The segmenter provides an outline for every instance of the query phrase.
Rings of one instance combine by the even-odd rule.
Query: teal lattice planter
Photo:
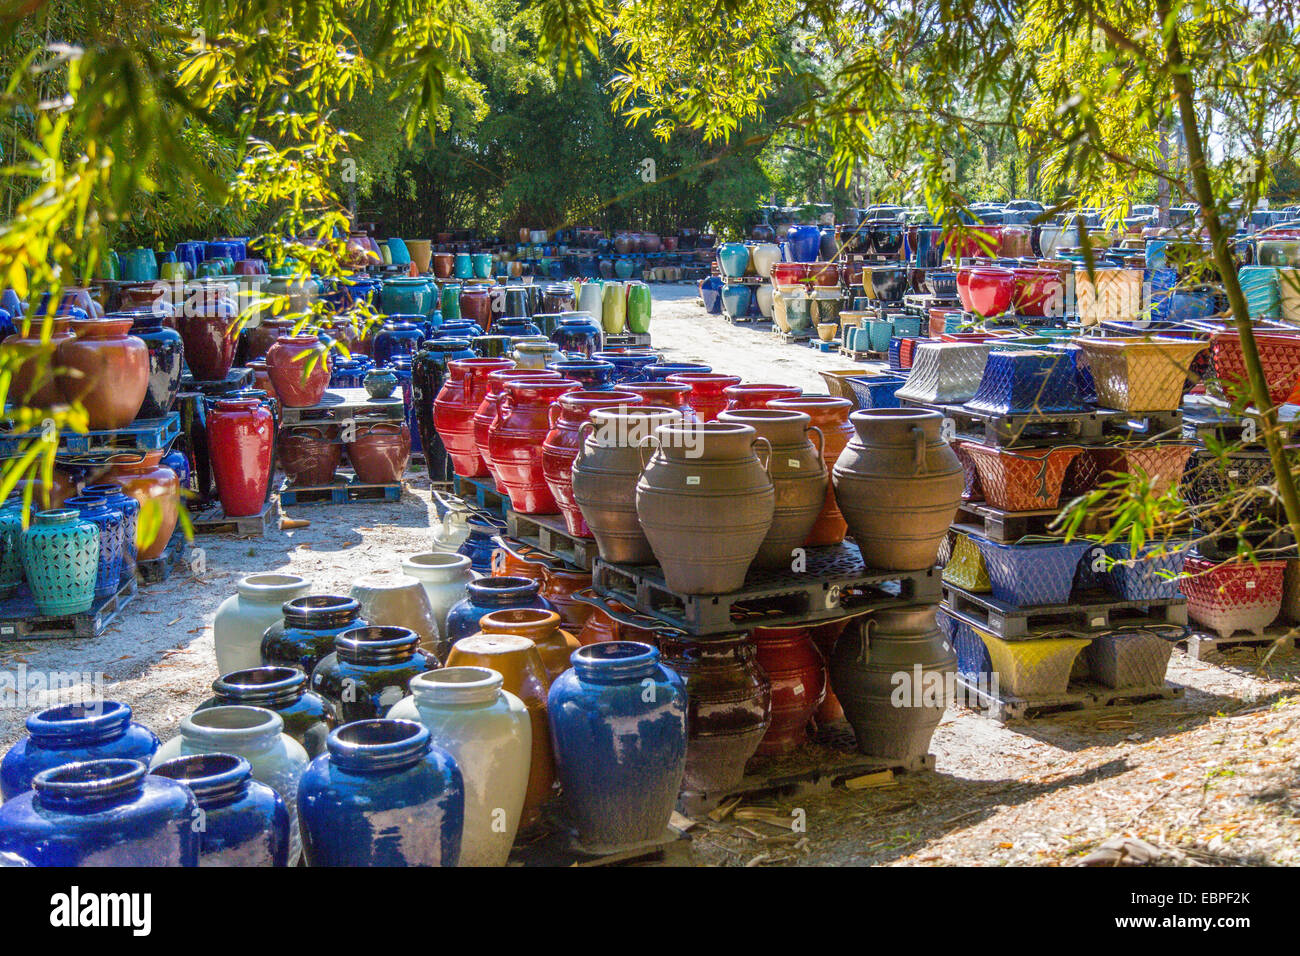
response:
[[[11,500],[0,508],[0,598],[13,597],[24,578],[20,549],[22,530],[21,500]]]
[[[100,553],[100,533],[95,525],[81,518],[77,510],[68,507],[38,513],[34,523],[22,534],[21,545],[22,562],[33,599],[40,613],[48,615],[64,615],[87,611],[92,607]]]

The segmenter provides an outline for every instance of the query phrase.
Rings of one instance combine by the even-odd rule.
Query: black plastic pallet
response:
[[[1074,595],[1070,603],[1021,608],[994,599],[991,595],[974,593],[945,582],[943,588],[945,609],[955,617],[1007,641],[1023,641],[1061,634],[1089,636],[1121,627],[1160,624],[1186,625],[1188,619],[1185,597],[1143,601],[1125,601],[1098,589]]]
[[[489,477],[479,478],[468,478],[456,475],[453,481],[454,494],[468,503],[496,517],[505,518],[510,510],[510,501],[509,496],[498,491],[493,480]]]
[[[1262,633],[1240,632],[1224,637],[1217,634],[1198,630],[1193,624],[1193,630],[1181,643],[1185,643],[1188,656],[1196,660],[1201,660],[1208,654],[1214,652],[1221,653],[1227,649],[1246,648],[1265,649],[1278,643],[1290,640],[1293,646],[1300,647],[1300,638],[1295,637],[1297,628],[1287,625],[1266,628]]]
[[[146,561],[138,561],[136,567],[136,579],[139,584],[144,585],[160,583],[169,579],[173,570],[186,565],[189,551],[189,543],[181,533],[176,532],[161,555],[157,558]]]
[[[603,348],[620,347],[649,347],[651,343],[651,333],[640,333],[626,332],[616,334],[602,333]]]
[[[385,399],[373,399],[364,388],[327,390],[320,403],[312,406],[296,408],[286,406],[281,409],[282,425],[309,424],[324,422],[339,423],[362,416],[381,418],[402,418],[406,413],[400,391]]]
[[[1078,412],[1000,414],[981,412],[962,405],[944,405],[901,400],[902,405],[938,411],[952,424],[945,424],[946,433],[969,435],[984,443],[1006,447],[1023,447],[1042,446],[1063,443],[1096,443],[1111,437],[1135,440],[1179,437],[1182,433],[1182,411],[1137,414],[1104,408],[1095,408]]]
[[[57,455],[78,455],[101,451],[156,451],[166,448],[180,433],[180,415],[174,411],[163,418],[140,420],[120,429],[79,432],[63,429],[58,433]],[[41,432],[37,431],[0,433],[0,458],[18,457],[27,444],[41,439]]]
[[[132,578],[112,596],[95,602],[89,611],[66,615],[40,615],[29,593],[22,593],[0,604],[0,642],[98,637],[137,594],[137,582]]]
[[[980,535],[990,540],[1002,543],[1014,542],[1027,535],[1059,535],[1059,531],[1053,531],[1052,526],[1061,513],[1061,508],[1019,512],[1009,512],[998,509],[981,502],[962,502],[952,527],[956,530]]]
[[[599,551],[595,538],[583,538],[569,533],[561,515],[526,515],[508,509],[506,516],[508,536],[525,544],[544,552],[577,569],[588,571],[599,556]]]
[[[966,676],[958,675],[956,679],[959,693],[964,695],[966,706],[979,710],[992,719],[1004,722],[1029,719],[1063,713],[1096,710],[1119,705],[1130,705],[1153,701],[1177,699],[1184,696],[1185,688],[1167,683],[1142,687],[1110,688],[1091,682],[1072,682],[1064,694],[1022,698],[1009,695],[994,695]]]
[[[281,507],[286,507],[325,504],[350,504],[400,501],[404,486],[403,482],[375,484],[360,482],[353,478],[340,477],[328,485],[314,486],[296,486],[287,478],[283,480],[277,491]]]
[[[272,526],[276,510],[275,501],[265,502],[258,515],[242,517],[226,517],[219,505],[193,515],[190,519],[195,534],[231,534],[242,537],[264,536]]]
[[[1198,532],[1196,539],[1196,552],[1199,556],[1212,561],[1227,561],[1237,557],[1240,543],[1244,541],[1260,560],[1291,558],[1300,556],[1294,537],[1288,527],[1275,527],[1270,529],[1249,530],[1239,533],[1233,532],[1211,535]]]
[[[941,591],[940,569],[910,572],[888,571],[865,568],[858,547],[847,541],[842,545],[807,549],[806,569],[800,573],[786,570],[751,570],[741,590],[720,595],[680,595],[669,589],[658,565],[617,565],[598,559],[593,564],[593,586],[599,595],[616,599],[634,610],[692,634],[720,633],[755,626],[788,626],[825,621],[881,607],[939,602]]]

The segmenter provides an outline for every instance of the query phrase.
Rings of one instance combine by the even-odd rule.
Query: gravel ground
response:
[[[935,770],[901,775],[887,787],[754,802],[797,820],[796,830],[753,819],[698,820],[684,858],[696,863],[726,865],[830,864],[969,865],[1071,863],[1116,833],[1138,837],[1161,850],[1161,862],[1193,864],[1300,863],[1300,774],[1296,762],[1300,696],[1300,659],[1289,643],[1267,660],[1261,650],[1246,649],[1198,662],[1175,650],[1168,677],[1186,692],[1175,700],[1052,717],[1006,726],[964,708],[950,707],[933,739]],[[0,745],[6,748],[22,735],[24,717],[45,704],[40,693],[14,694],[13,681],[52,672],[103,676],[105,696],[130,703],[138,719],[166,739],[176,733],[179,720],[207,695],[216,673],[211,626],[217,607],[246,572],[284,570],[305,576],[319,592],[344,592],[361,573],[399,572],[401,557],[431,547],[428,483],[415,479],[399,503],[294,509],[291,516],[312,521],[309,527],[243,540],[225,536],[198,538],[207,565],[201,574],[177,571],[168,582],[145,588],[99,639],[0,644],[0,672],[12,682],[0,685]],[[775,341],[762,325],[733,326],[702,311],[691,286],[655,286],[654,341],[674,359],[702,361],[751,381],[797,383],[812,393],[826,390],[817,370],[843,367],[843,358]]]

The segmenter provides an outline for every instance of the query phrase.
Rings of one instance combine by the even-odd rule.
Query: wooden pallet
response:
[[[173,536],[161,555],[157,558],[146,561],[138,561],[136,565],[136,577],[138,585],[146,585],[160,583],[169,579],[173,570],[186,565],[190,547],[184,535],[178,531]]]
[[[104,451],[158,451],[170,445],[180,433],[180,417],[178,412],[172,412],[163,418],[157,419],[138,420],[121,429],[99,430],[80,432],[65,429],[59,430],[56,454],[60,456],[80,455]],[[31,442],[40,442],[41,430],[0,433],[0,458],[18,457]]]
[[[215,506],[191,516],[191,523],[195,534],[231,534],[241,537],[263,536],[273,526],[276,510],[276,504],[274,500],[264,503],[262,509],[258,515],[243,517],[226,517],[220,506]]]
[[[755,757],[747,764],[745,775],[737,786],[717,791],[681,791],[677,809],[686,816],[697,817],[736,797],[745,799],[786,798],[826,792],[844,786],[845,782],[873,774],[929,771],[934,769],[934,755],[926,754],[911,760],[896,760],[874,757],[858,752],[854,735],[846,722],[820,729],[812,735],[809,743],[790,754],[773,757]]]
[[[510,497],[498,491],[491,477],[477,478],[467,478],[457,475],[453,479],[454,494],[468,503],[496,517],[505,518],[510,508]]]
[[[286,507],[322,504],[350,504],[400,501],[404,488],[404,482],[370,484],[358,481],[354,478],[344,476],[327,485],[313,486],[296,486],[287,478],[283,480],[277,492],[281,507]]]
[[[958,692],[963,695],[966,706],[983,711],[985,715],[1001,722],[1023,720],[1069,712],[1096,710],[1119,705],[1130,705],[1153,701],[1177,699],[1184,696],[1185,688],[1167,683],[1142,687],[1122,688],[1108,688],[1092,682],[1072,682],[1064,694],[1023,698],[1010,695],[995,695],[980,687],[978,682],[959,674],[956,679]]]
[[[1287,625],[1265,628],[1262,634],[1256,634],[1249,632],[1238,632],[1226,637],[1213,633],[1197,630],[1193,630],[1182,643],[1185,643],[1188,656],[1196,660],[1200,660],[1210,653],[1222,653],[1228,650],[1243,648],[1265,649],[1276,644],[1290,642],[1293,646],[1300,647],[1300,638],[1295,637],[1297,628]]]
[[[402,418],[405,414],[405,406],[399,393],[384,399],[374,399],[362,388],[327,389],[321,401],[315,405],[301,408],[285,407],[281,409],[281,425],[306,424],[325,422],[340,423],[362,415],[387,418]]]
[[[1182,433],[1182,414],[1178,411],[1137,415],[1099,407],[1077,412],[997,414],[974,410],[962,405],[942,405],[909,401],[903,398],[902,405],[938,411],[945,417],[945,433],[970,435],[990,445],[1026,447],[1071,443],[1094,444],[1111,437],[1133,440],[1179,437]]]
[[[510,510],[506,510],[507,536],[548,554],[577,569],[589,571],[599,556],[599,550],[595,538],[584,538],[570,534],[561,515],[526,515]]]
[[[29,593],[21,593],[0,605],[0,642],[76,638],[81,639],[98,637],[117,617],[137,594],[137,582],[132,578],[112,596],[95,602],[89,611],[66,615],[40,615]]]
[[[943,582],[944,608],[955,617],[1007,641],[1023,641],[1056,635],[1090,636],[1117,628],[1161,624],[1186,625],[1188,619],[1185,597],[1142,601],[1125,601],[1098,589],[1075,595],[1068,604],[1020,608],[995,599],[990,594],[977,594]]]
[[[692,634],[721,633],[754,626],[789,626],[827,621],[881,607],[938,602],[941,592],[940,569],[911,572],[883,571],[864,567],[857,546],[849,542],[836,546],[806,549],[806,568],[800,571],[752,569],[740,591],[715,595],[680,595],[669,589],[659,566],[613,565],[598,558],[593,565],[593,585],[598,595],[614,598],[635,611]]]

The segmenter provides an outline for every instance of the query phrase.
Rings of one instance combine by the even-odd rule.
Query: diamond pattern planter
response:
[[[945,563],[942,580],[968,591],[979,593],[992,591],[992,585],[979,548],[967,534],[956,533],[950,556]]]
[[[965,439],[953,438],[950,444],[962,465],[965,483],[962,498],[966,501],[984,501],[984,494],[974,457],[966,449],[966,445],[972,444]]]
[[[1082,449],[1077,446],[1059,446],[1055,448],[1027,449],[1014,451],[973,442],[963,442],[963,451],[975,464],[985,500],[994,507],[1010,512],[1051,509],[1057,507],[1066,469]]]
[[[1086,656],[1091,679],[1109,688],[1148,687],[1160,684],[1164,681],[1174,642],[1182,636],[1186,629],[1179,627],[1122,630],[1097,636],[1087,648]]]
[[[1196,556],[1189,556],[1183,568],[1189,576],[1181,580],[1181,589],[1188,601],[1188,613],[1192,619],[1225,638],[1242,629],[1260,637],[1264,630],[1278,615],[1281,608],[1283,578],[1286,562],[1282,560],[1259,561],[1258,565],[1247,562],[1236,562],[1220,565]]]
[[[1060,695],[1066,692],[1075,661],[1079,654],[1090,642],[1089,638],[1060,637],[1056,638],[1042,638],[1029,641],[1008,642],[986,633],[979,633],[988,650],[993,669],[997,673],[1000,693],[1026,698]]]
[[[1054,413],[1079,411],[1085,408],[1078,396],[1075,367],[1076,363],[1075,353],[1063,350],[1033,349],[1010,351],[995,350],[988,355],[978,389],[966,406],[971,409],[995,414]]]
[[[1159,495],[1178,485],[1195,448],[1194,444],[1172,442],[1156,444],[1137,443],[1089,449],[1090,456],[1098,467],[1098,481],[1112,481],[1119,475],[1144,473],[1147,477],[1153,494]]]
[[[1207,347],[1204,343],[1161,337],[1141,338],[1116,337],[1112,338],[1085,338],[1078,340],[1095,383],[1098,405],[1130,412],[1160,412],[1179,409],[1190,368],[1196,356]]]
[[[972,398],[980,386],[991,345],[979,343],[922,342],[916,347],[911,370],[904,386],[898,390],[898,398],[916,402],[935,404],[961,404]]]
[[[1069,600],[1080,560],[1093,544],[1086,541],[1063,542],[1057,539],[1028,536],[1013,544],[1003,544],[972,535],[971,539],[980,549],[991,583],[994,598],[1017,607],[1025,607],[1066,604]]]
[[[1296,335],[1256,332],[1254,336],[1272,404],[1279,405],[1287,402],[1300,384],[1300,333]],[[1220,331],[1213,336],[1213,360],[1215,373],[1228,398],[1234,401],[1241,396],[1248,394],[1249,388],[1239,334],[1231,331]]]
[[[965,621],[956,619],[945,613],[939,613],[938,618],[940,625],[945,631],[956,655],[956,668],[958,675],[977,682],[982,678],[986,679],[992,672],[993,668],[987,647],[981,637],[983,632]]]
[[[1179,576],[1192,546],[1191,540],[1181,539],[1161,542],[1149,542],[1141,548],[1134,559],[1129,543],[1113,543],[1106,546],[1107,557],[1119,563],[1111,565],[1104,574],[1104,582],[1108,590],[1126,600],[1135,601],[1174,599],[1181,595]]]
[[[858,409],[899,408],[900,404],[897,393],[905,383],[905,379],[894,376],[851,377],[847,382]]]

